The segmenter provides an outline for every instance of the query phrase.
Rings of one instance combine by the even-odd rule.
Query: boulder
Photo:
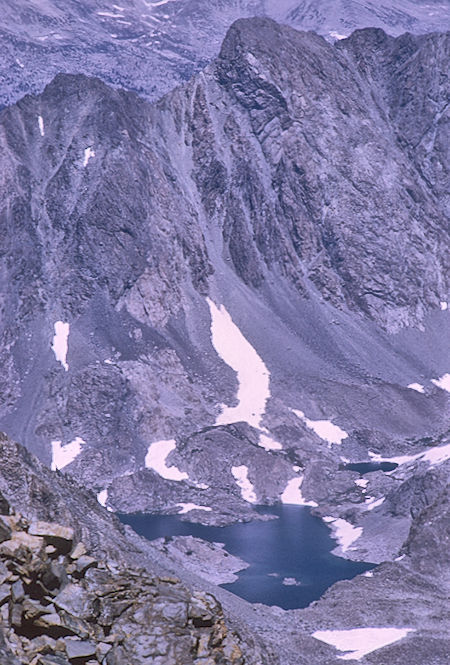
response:
[[[81,586],[74,584],[69,584],[55,597],[54,602],[55,606],[77,617],[86,618],[90,615],[89,608],[91,597]]]
[[[85,545],[81,542],[78,543],[77,543],[70,555],[70,558],[74,560],[78,559],[88,553]]]
[[[0,554],[4,554],[6,557],[20,559],[26,558],[31,553],[39,554],[44,546],[44,542],[43,538],[37,537],[21,531],[13,532],[11,539],[0,543]]]
[[[31,523],[29,530],[30,535],[42,537],[46,543],[55,546],[61,553],[68,553],[72,548],[74,536],[74,532],[72,528],[53,523],[49,523],[41,521],[36,521]]]
[[[85,659],[96,656],[96,643],[86,640],[79,640],[75,638],[71,638],[67,637],[65,641],[66,650],[69,661],[76,661],[79,659]]]

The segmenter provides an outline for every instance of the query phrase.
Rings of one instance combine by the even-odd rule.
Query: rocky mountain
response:
[[[449,4],[438,0],[386,0],[382,2],[345,0],[224,0],[136,0],[115,4],[101,0],[86,0],[82,2],[71,0],[1,0],[0,41],[2,48],[0,103],[6,104],[15,102],[28,92],[39,93],[59,72],[76,73],[97,76],[107,83],[133,90],[153,101],[200,70],[217,55],[227,30],[235,19],[256,16],[267,16],[298,29],[313,30],[333,41],[348,35],[357,28],[379,27],[395,37],[403,32],[420,33],[450,29]]]
[[[436,462],[427,446],[445,445],[448,428],[448,295],[447,157],[448,131],[446,73],[449,35],[390,37],[378,29],[362,30],[335,44],[264,19],[239,20],[228,33],[218,59],[188,83],[152,106],[130,92],[113,90],[97,79],[59,74],[40,96],[29,96],[1,113],[2,235],[2,382],[0,420],[2,427],[55,468],[64,468],[99,493],[100,501],[125,512],[135,509],[177,512],[187,504],[215,509],[201,518],[219,524],[252,514],[251,503],[277,503],[289,487],[301,487],[307,500],[363,520],[368,488],[354,489],[355,472],[338,471],[342,463],[400,456],[414,466]]]
[[[3,649],[7,659],[36,657],[36,664],[77,662],[146,662],[126,635],[137,632],[149,658],[188,658],[197,663],[337,663],[335,632],[396,626],[402,638],[369,655],[370,663],[444,663],[449,641],[444,631],[447,558],[442,543],[448,528],[449,411],[448,214],[448,33],[390,36],[379,28],[356,30],[348,39],[328,39],[262,18],[240,19],[230,27],[216,59],[185,83],[152,104],[147,99],[197,70],[211,55],[230,17],[228,3],[209,4],[214,21],[198,3],[156,3],[150,11],[166,12],[171,27],[195,21],[196,47],[163,76],[152,92],[147,83],[159,77],[155,61],[138,69],[147,86],[139,86],[125,56],[110,81],[135,89],[131,93],[82,74],[59,73],[39,94],[29,95],[0,112],[0,358],[0,427],[42,461],[7,439],[0,443],[1,532]],[[201,548],[201,566],[179,542],[148,545],[107,512],[160,512],[216,526],[259,517],[252,506],[283,502],[309,506],[331,526],[340,556],[379,564],[373,573],[336,584],[309,609],[292,611],[252,605],[216,586],[217,548]],[[27,4],[15,28],[22,36],[2,40],[13,55],[41,36],[43,20],[56,31],[48,42],[52,55],[41,77],[10,75],[5,101],[31,78],[36,89],[62,57],[75,69],[109,76],[103,58],[119,51],[89,51],[90,38],[72,50],[74,13],[84,26],[112,21],[126,29],[127,11],[142,11],[138,1],[126,8],[71,4],[69,13],[56,4]],[[421,16],[425,6],[404,2],[405,15],[370,4],[344,4],[348,28],[374,15],[400,31],[410,10]],[[277,10],[294,22],[314,19],[328,37],[340,10],[326,16],[322,3],[277,3]],[[85,616],[55,600],[69,587],[73,596],[100,595],[108,585],[120,586],[118,618],[114,599]],[[169,614],[161,624],[159,610],[152,614],[152,632],[143,626],[135,578]],[[225,611],[208,596],[209,625],[197,626],[191,611],[197,593],[215,594]],[[181,639],[158,656],[151,645],[165,630]],[[72,547],[83,541],[92,564],[80,571]],[[47,531],[73,529],[61,546]],[[200,58],[198,49],[208,21],[211,37]],[[46,624],[46,615],[63,627],[61,635]],[[112,621],[92,627],[103,613]],[[41,63],[46,46],[32,51]],[[12,7],[3,20],[11,27]]]

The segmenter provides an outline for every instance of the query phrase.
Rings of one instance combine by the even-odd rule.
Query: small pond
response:
[[[392,471],[398,467],[398,463],[383,461],[381,462],[366,462],[348,463],[339,467],[343,470],[355,471],[363,475],[370,472],[374,472],[380,470],[384,472],[388,472]]]
[[[372,569],[375,565],[362,562],[354,562],[332,555],[330,551],[336,547],[336,541],[330,537],[330,530],[322,520],[312,515],[308,507],[284,505],[272,507],[262,506],[256,507],[257,512],[275,515],[278,519],[240,523],[224,527],[212,527],[180,520],[178,516],[136,514],[119,516],[123,523],[128,524],[139,534],[151,540],[163,537],[190,535],[207,541],[224,543],[227,551],[249,563],[249,567],[238,574],[238,581],[220,586],[249,601],[279,606],[285,609],[303,608],[321,596],[328,587],[339,580],[350,579],[363,572]],[[287,585],[282,581],[290,578],[291,584]]]

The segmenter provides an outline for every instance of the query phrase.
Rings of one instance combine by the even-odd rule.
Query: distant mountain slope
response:
[[[177,512],[186,503],[215,508],[200,519],[224,522],[251,515],[251,501],[273,502],[285,497],[301,501],[300,484],[306,500],[349,514],[354,521],[367,518],[365,495],[341,464],[376,457],[411,456],[400,477],[426,462],[426,446],[446,443],[448,423],[448,228],[445,210],[448,128],[445,103],[449,37],[439,34],[393,38],[376,29],[362,30],[335,45],[264,18],[237,21],[228,32],[218,59],[188,83],[154,104],[84,76],[58,75],[40,96],[29,96],[2,112],[0,119],[1,229],[1,426],[49,463],[75,474],[118,510],[150,509]],[[374,483],[378,501],[394,490],[395,481],[383,476]],[[386,533],[385,551],[394,551],[403,535]]]
[[[0,38],[2,57],[0,67],[0,104],[12,103],[28,92],[39,92],[59,72],[81,73],[102,78],[105,82],[135,90],[148,99],[157,98],[191,76],[217,55],[226,32],[234,20],[255,15],[265,15],[299,29],[315,31],[331,40],[349,35],[355,28],[378,27],[395,36],[403,32],[422,33],[450,28],[449,3],[403,0],[386,0],[382,2],[343,0],[298,1],[292,0],[172,0],[162,1],[136,0],[114,4],[100,0],[51,0],[45,1],[3,0],[0,4]]]

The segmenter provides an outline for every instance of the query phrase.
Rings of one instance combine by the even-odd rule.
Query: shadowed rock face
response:
[[[331,40],[348,36],[354,29],[374,26],[386,30],[389,34],[398,35],[405,31],[418,33],[449,29],[450,23],[448,8],[445,3],[405,0],[386,0],[380,2],[345,0],[174,0],[153,3],[143,0],[132,0],[116,5],[100,0],[51,0],[45,3],[31,3],[24,0],[3,0],[0,32],[3,48],[3,61],[0,67],[2,83],[0,94],[1,103],[12,103],[28,92],[39,92],[60,71],[100,76],[105,82],[131,89],[153,101],[196,73],[216,56],[228,28],[235,19],[265,15],[298,29],[313,30]]]
[[[222,447],[236,450],[235,466],[247,466],[259,500],[278,501],[295,465],[305,476],[306,498],[335,503],[346,481],[336,474],[340,455],[363,462],[369,448],[386,456],[423,449],[422,438],[443,442],[446,395],[429,382],[448,371],[444,340],[448,314],[439,310],[447,292],[445,196],[446,168],[445,68],[448,57],[448,36],[438,34],[392,38],[379,30],[362,30],[333,46],[313,33],[301,33],[267,19],[238,20],[229,31],[217,60],[191,81],[152,106],[129,92],[113,90],[97,79],[60,74],[38,97],[26,97],[0,115],[2,209],[1,214],[1,425],[50,463],[52,450],[73,442],[81,452],[67,469],[97,491],[108,489],[123,511],[133,509],[133,493],[141,494],[140,508],[176,511],[179,503],[217,502],[229,520],[250,512],[226,464],[217,466]],[[260,431],[216,428],[210,435],[203,432],[214,424],[221,404],[236,405],[236,373],[219,358],[211,343],[208,297],[225,306],[270,373],[270,395],[260,423],[283,448],[266,452],[259,445]],[[164,479],[143,465],[149,444],[179,437],[179,446],[166,461],[190,476],[181,482]],[[334,420],[349,433],[339,448],[327,443],[291,411],[295,407],[313,421]],[[69,323],[67,357],[58,361],[50,347],[56,321]],[[197,435],[203,451],[202,465],[188,466]],[[428,385],[423,395],[405,387],[419,378]],[[204,488],[205,484],[220,488],[220,498]]]

